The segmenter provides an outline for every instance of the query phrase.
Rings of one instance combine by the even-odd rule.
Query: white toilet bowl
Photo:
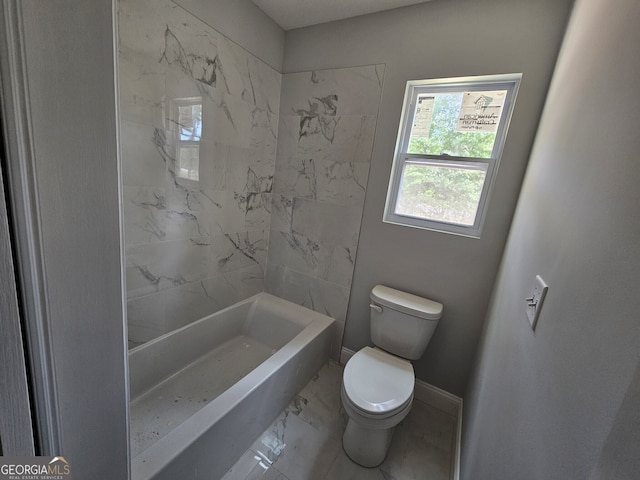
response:
[[[443,307],[440,303],[381,285],[376,285],[371,292],[371,313],[370,317],[371,339],[377,348],[366,347],[357,352],[347,363],[344,370],[341,396],[343,405],[349,417],[343,437],[343,449],[354,462],[366,467],[373,467],[383,463],[390,446],[394,427],[404,419],[411,409],[415,380],[413,367],[410,361],[421,358],[442,315]]]
[[[375,467],[382,463],[389,449],[393,433],[394,427],[404,419],[411,409],[415,380],[413,367],[409,361],[395,356],[376,348],[365,347],[354,355],[347,363],[344,370],[341,394],[342,402],[349,419],[343,437],[343,447],[348,456],[357,463],[366,467]]]

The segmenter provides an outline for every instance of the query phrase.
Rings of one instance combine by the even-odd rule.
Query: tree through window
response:
[[[521,74],[408,82],[385,211],[384,221],[416,227],[479,237],[486,210],[487,199],[496,173]]]

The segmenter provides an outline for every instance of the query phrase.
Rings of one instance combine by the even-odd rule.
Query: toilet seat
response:
[[[370,418],[384,418],[394,415],[412,402],[415,380],[413,368],[410,362],[375,348],[365,347],[354,355],[346,364],[343,375],[343,387],[344,393],[351,406],[358,410],[362,416]]]

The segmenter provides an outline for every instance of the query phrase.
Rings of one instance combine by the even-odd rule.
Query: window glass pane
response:
[[[488,164],[461,165],[456,164],[428,163],[413,163],[407,162],[404,167],[395,209],[396,214],[431,220],[470,226],[474,225],[482,190],[486,175]]]
[[[180,137],[180,141],[199,141],[202,133],[202,104],[190,104],[192,105],[178,106],[178,122]]]
[[[184,146],[180,145],[178,148],[176,175],[177,177],[196,181],[199,181],[199,146]]]
[[[408,148],[409,153],[436,155],[446,154],[451,156],[477,158],[491,158],[498,125],[507,91],[503,90],[447,93],[424,93],[418,95],[414,112],[414,118]]]

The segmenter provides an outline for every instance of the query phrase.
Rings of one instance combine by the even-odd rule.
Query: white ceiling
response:
[[[425,2],[431,0],[251,0],[285,30],[308,26],[391,9]]]

